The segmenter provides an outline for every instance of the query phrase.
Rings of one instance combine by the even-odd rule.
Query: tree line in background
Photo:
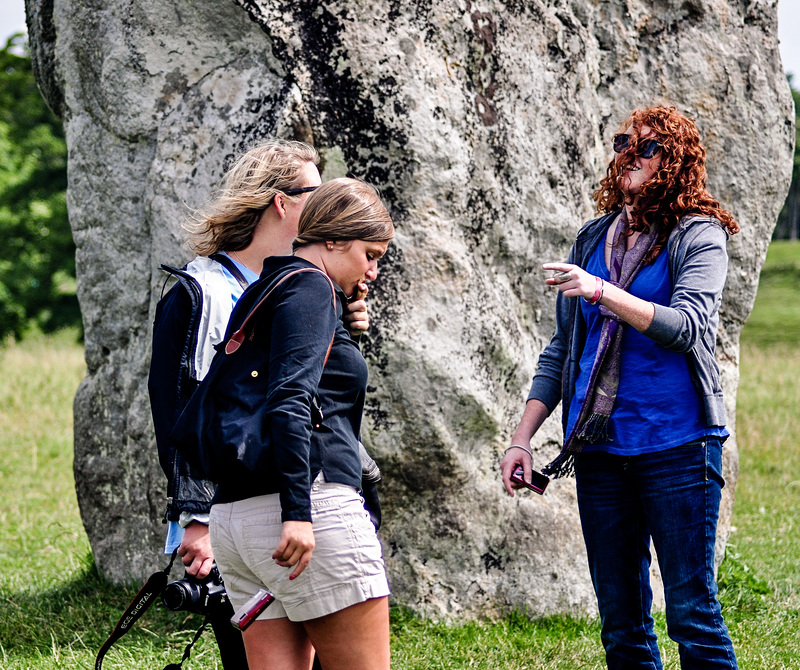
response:
[[[800,236],[800,92],[792,85],[792,93],[795,110],[795,148],[791,186],[784,205],[782,209],[772,239],[783,239],[798,240]],[[789,84],[793,84],[792,78],[789,74]]]
[[[76,293],[75,268],[75,248],[68,221],[66,202],[67,172],[67,150],[62,124],[44,103],[35,81],[24,34],[11,36],[0,53],[0,241],[0,345],[9,336],[19,339],[33,326],[46,333],[69,326],[81,327],[81,319]],[[796,117],[796,144],[791,186],[772,239],[798,239],[800,235],[800,92],[792,87]]]
[[[33,326],[47,333],[68,326],[80,326],[81,321],[76,293],[75,270],[75,248],[68,222],[66,200],[67,174],[67,149],[62,124],[44,103],[35,81],[25,36],[20,34],[10,37],[0,53],[0,240],[0,344],[9,336],[19,339]]]

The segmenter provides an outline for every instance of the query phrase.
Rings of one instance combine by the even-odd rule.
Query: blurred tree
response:
[[[44,333],[72,325],[80,326],[80,316],[75,287],[75,248],[68,221],[66,202],[67,175],[66,170],[67,149],[62,125],[45,104],[35,82],[25,36],[18,34],[11,37],[0,52],[0,241],[0,343],[7,336],[22,337],[27,327],[35,323]]]
[[[784,205],[781,212],[772,239],[786,239],[797,240],[800,235],[800,92],[792,86],[792,76],[788,75],[795,107],[795,148],[792,178],[789,191]]]

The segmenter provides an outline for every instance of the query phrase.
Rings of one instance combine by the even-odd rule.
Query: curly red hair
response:
[[[631,212],[631,232],[655,227],[658,232],[657,240],[646,262],[652,262],[666,245],[669,235],[682,217],[688,215],[712,216],[719,220],[731,235],[739,232],[740,228],[733,215],[722,207],[707,190],[706,152],[701,143],[699,132],[693,120],[678,112],[675,107],[656,106],[635,110],[621,126],[620,133],[632,126],[632,136],[628,146],[609,163],[606,175],[593,195],[599,213],[611,213],[630,203],[618,185],[626,169],[635,159],[635,149],[642,126],[647,126],[661,145],[661,164],[656,175],[642,186],[636,205]]]

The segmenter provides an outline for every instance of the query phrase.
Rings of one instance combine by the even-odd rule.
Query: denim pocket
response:
[[[719,483],[721,489],[725,486],[725,481],[722,472],[722,440],[716,436],[709,436],[705,438],[706,444],[706,464],[707,480],[710,478]]]

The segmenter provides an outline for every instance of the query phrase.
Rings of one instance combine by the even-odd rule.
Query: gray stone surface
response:
[[[524,609],[533,615],[594,610],[571,481],[554,481],[546,496],[505,497],[496,472],[500,456],[522,408],[537,356],[552,332],[554,295],[542,282],[541,262],[563,259],[580,224],[593,214],[590,195],[608,161],[610,137],[631,107],[668,101],[697,118],[709,153],[711,191],[737,215],[743,231],[730,242],[731,263],[718,353],[734,430],[739,331],[750,310],[772,226],[788,186],[793,145],[792,103],[778,56],[775,3],[731,0],[450,1],[348,0],[326,3],[255,0],[217,1],[27,0],[34,59],[41,88],[65,121],[69,146],[69,211],[78,249],[79,295],[84,315],[88,372],[75,400],[75,477],[83,517],[100,571],[115,581],[141,579],[162,563],[164,477],[158,469],[146,393],[151,316],[163,281],[157,265],[188,260],[180,226],[190,209],[200,205],[232,156],[256,140],[278,134],[312,141],[326,156],[325,177],[351,172],[381,187],[399,230],[370,299],[373,327],[365,346],[372,376],[364,437],[384,470],[385,525],[381,532],[395,600],[431,616],[472,617]],[[725,497],[719,541],[727,539],[738,462],[735,437],[728,441]],[[538,465],[557,452],[560,419],[553,415],[535,440]]]

